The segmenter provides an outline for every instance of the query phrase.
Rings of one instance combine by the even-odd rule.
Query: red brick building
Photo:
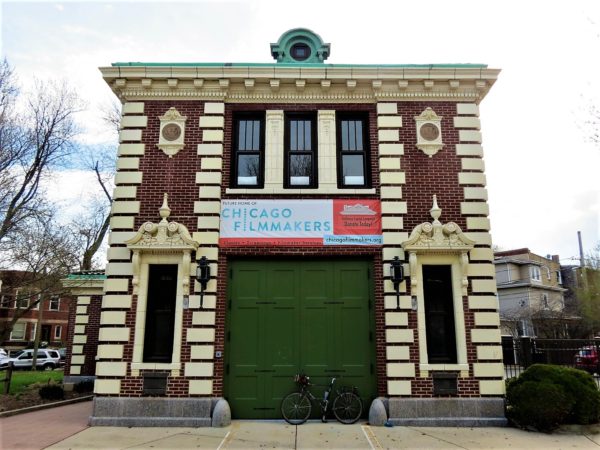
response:
[[[303,371],[319,383],[333,376],[358,388],[367,410],[376,397],[389,399],[388,418],[397,424],[503,424],[503,367],[478,107],[500,72],[483,65],[325,65],[331,47],[310,30],[296,29],[285,33],[270,49],[276,63],[117,63],[101,69],[104,78],[123,103],[118,166],[98,342],[93,425],[209,425],[216,401],[225,399],[234,418],[278,418],[281,398],[293,389],[292,375]],[[209,278],[200,283],[196,278],[197,266],[209,266]]]
[[[64,347],[67,342],[67,332],[70,298],[59,294],[55,295],[42,290],[28,272],[20,271],[0,271],[0,329],[3,330],[9,327],[15,315],[19,316],[5,340],[0,342],[0,346],[8,351],[22,349],[33,343],[35,339],[37,327],[41,327],[40,342],[49,347]]]

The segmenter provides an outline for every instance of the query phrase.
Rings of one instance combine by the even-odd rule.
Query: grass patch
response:
[[[29,371],[15,370],[12,375],[12,379],[9,393],[13,395],[21,393],[30,385],[37,383],[47,384],[49,379],[56,383],[62,383],[64,373],[62,370],[50,371]],[[4,379],[6,376],[6,371],[2,370],[0,373],[0,379]],[[0,383],[1,387],[3,393],[4,383]]]

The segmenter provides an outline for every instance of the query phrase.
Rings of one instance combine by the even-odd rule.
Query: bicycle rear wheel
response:
[[[352,424],[359,420],[362,413],[362,401],[354,392],[342,392],[334,400],[332,409],[335,416],[338,421],[344,424]]]
[[[283,398],[281,405],[281,411],[284,418],[287,422],[293,425],[298,425],[304,423],[310,416],[312,408],[311,402],[307,395],[298,392],[294,392]]]

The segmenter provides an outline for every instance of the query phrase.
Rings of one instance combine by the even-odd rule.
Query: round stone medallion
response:
[[[428,141],[432,141],[437,139],[439,137],[440,131],[437,125],[436,125],[432,123],[426,123],[421,126],[419,131],[422,138]]]
[[[162,130],[162,135],[165,140],[169,141],[173,141],[177,139],[181,136],[182,131],[180,126],[178,124],[174,123],[170,123],[170,124],[165,125]]]

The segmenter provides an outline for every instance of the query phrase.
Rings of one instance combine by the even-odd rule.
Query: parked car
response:
[[[60,365],[63,366],[64,366],[66,358],[66,352],[67,350],[64,346],[63,348],[59,348],[58,350],[60,357]]]
[[[575,368],[579,369],[584,370],[592,374],[596,373],[600,373],[600,368],[597,348],[594,346],[587,346],[580,348],[575,356]]]
[[[12,361],[14,369],[30,369],[32,366],[33,350],[24,350],[11,357],[7,357],[0,359],[0,368],[6,368]],[[41,350],[38,350],[37,355],[36,367],[46,370],[52,370],[60,366],[60,355],[58,350],[48,349]]]
[[[0,359],[4,358],[8,356],[8,354],[6,350],[2,348],[0,348]]]

